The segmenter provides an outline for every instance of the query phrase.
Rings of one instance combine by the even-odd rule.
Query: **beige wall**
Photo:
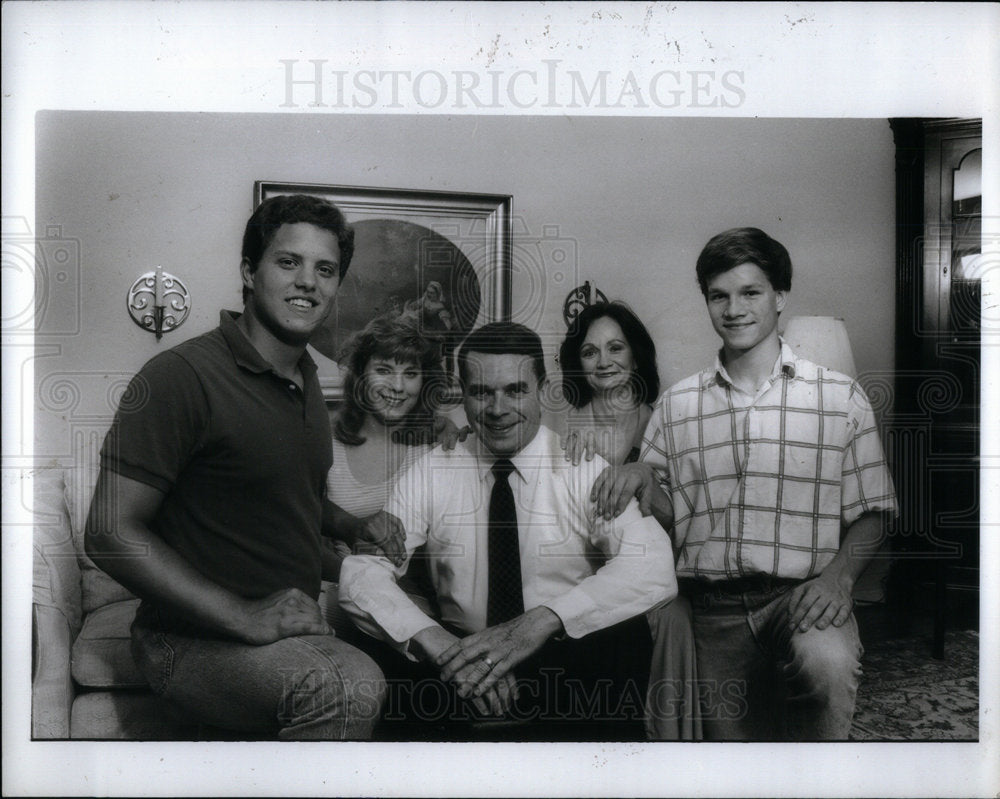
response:
[[[706,239],[737,224],[759,226],[788,246],[796,271],[787,312],[844,316],[862,375],[891,370],[893,361],[894,289],[894,149],[887,120],[814,120],[175,114],[83,112],[44,112],[37,116],[36,232],[57,225],[64,240],[79,240],[79,281],[72,267],[49,299],[47,327],[58,334],[37,336],[35,454],[42,459],[70,459],[82,438],[100,438],[127,377],[158,351],[216,326],[219,307],[240,308],[237,268],[242,227],[252,208],[252,182],[266,180],[512,194],[516,219],[514,317],[540,329],[551,358],[563,333],[561,306],[570,287],[588,278],[609,297],[627,300],[647,324],[657,344],[664,386],[702,367],[717,346],[694,279],[694,261]],[[124,296],[135,277],[157,265],[185,279],[195,302],[189,321],[159,342],[130,322]],[[546,283],[541,273],[554,270],[553,242],[576,255],[570,285]],[[80,310],[71,303],[78,289]]]

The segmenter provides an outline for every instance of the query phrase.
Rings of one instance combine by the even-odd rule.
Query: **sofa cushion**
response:
[[[198,736],[198,726],[180,717],[178,712],[150,692],[109,691],[97,691],[80,694],[74,702],[71,715],[70,732],[72,738],[101,739],[160,740],[195,740]]]
[[[147,687],[147,683],[132,658],[130,647],[130,628],[139,603],[139,599],[128,599],[103,606],[87,614],[82,629],[73,646],[72,653],[72,676],[79,685],[90,688],[112,688]]]
[[[87,465],[82,467],[67,469],[64,476],[65,490],[65,503],[70,519],[73,539],[77,552],[82,579],[82,608],[85,614],[109,604],[132,598],[135,596],[119,583],[98,568],[86,554],[84,548],[84,530],[99,471],[97,465]]]
[[[65,506],[63,473],[61,469],[43,469],[33,473],[33,591],[32,600],[34,604],[54,608],[64,616],[73,635],[79,631],[81,622],[81,577],[71,531],[71,522]]]

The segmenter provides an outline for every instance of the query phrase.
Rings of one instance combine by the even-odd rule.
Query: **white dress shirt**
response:
[[[542,425],[533,440],[511,460],[517,470],[509,477],[517,510],[524,608],[547,607],[558,615],[568,636],[578,638],[636,616],[677,595],[670,539],[653,517],[642,517],[634,499],[616,520],[596,519],[590,493],[594,481],[607,465],[599,456],[575,466],[565,460],[556,434]],[[494,479],[490,469],[497,456],[481,454],[478,440],[472,436],[452,451],[432,450],[401,476],[384,510],[400,519],[405,530],[407,558],[424,543],[443,622],[471,633],[485,629],[488,585],[488,507]],[[340,602],[360,628],[406,651],[409,638],[438,622],[424,614],[395,583],[407,566],[394,567],[387,558],[375,555],[353,555],[345,559],[341,573]]]

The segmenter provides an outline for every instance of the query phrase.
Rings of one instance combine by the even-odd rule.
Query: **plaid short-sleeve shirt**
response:
[[[862,388],[854,379],[797,357],[784,342],[772,376],[754,398],[736,389],[718,358],[714,367],[671,386],[658,400],[644,436],[642,460],[660,469],[673,503],[675,549],[679,549],[676,575],[711,580],[728,580],[754,574],[804,579],[818,574],[838,553],[842,531],[867,511],[896,511],[895,498],[872,408]]]

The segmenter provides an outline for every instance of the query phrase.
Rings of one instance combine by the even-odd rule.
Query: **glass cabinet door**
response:
[[[903,622],[916,609],[933,611],[934,626],[932,650],[937,658],[944,655],[944,636],[949,614],[978,617],[980,518],[981,279],[986,267],[982,254],[982,120],[898,118],[890,120],[896,146],[896,310],[894,395],[886,429],[886,452],[892,469],[900,512],[890,531],[894,559],[888,593]]]
[[[931,471],[931,524],[936,538],[947,543],[948,584],[954,587],[971,589],[978,584],[979,546],[979,469],[981,329],[982,227],[982,142],[980,121],[946,120],[925,123],[925,224],[923,329],[924,366],[941,381],[942,392],[930,405],[933,417],[928,466]]]

